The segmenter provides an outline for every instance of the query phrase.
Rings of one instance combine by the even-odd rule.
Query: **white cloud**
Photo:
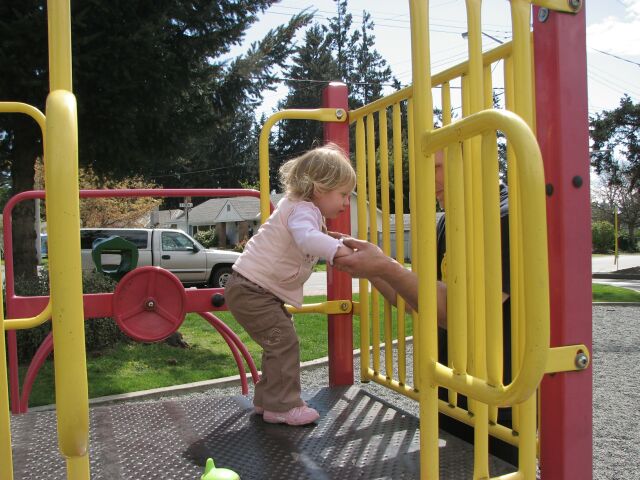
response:
[[[625,10],[624,19],[617,16],[610,16],[606,17],[599,22],[592,24],[587,27],[587,42],[588,46],[596,49],[615,54],[630,56],[640,56],[640,0],[619,0],[619,3],[625,4]]]

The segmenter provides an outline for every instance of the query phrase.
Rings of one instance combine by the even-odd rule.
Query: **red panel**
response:
[[[591,352],[592,343],[591,308],[591,242],[590,219],[587,82],[584,8],[576,15],[551,12],[546,22],[538,21],[537,7],[534,11],[534,40],[537,124],[537,133],[545,164],[546,183],[554,189],[547,199],[548,234],[551,305],[551,346],[585,344]],[[592,479],[592,371],[590,366],[586,371],[563,373],[546,376],[541,386],[541,470],[543,479]]]
[[[353,384],[353,345],[352,314],[343,315],[329,315],[328,322],[329,357],[329,386]],[[348,274],[336,270],[328,265],[327,270],[327,300],[352,299],[352,289],[351,278]],[[344,83],[332,82],[323,92],[323,108],[341,108],[348,112],[348,89]],[[349,154],[349,125],[347,121],[342,123],[325,123],[324,136],[325,142],[333,142]],[[348,207],[337,219],[327,221],[329,230],[347,234],[351,234],[350,221],[350,211]]]

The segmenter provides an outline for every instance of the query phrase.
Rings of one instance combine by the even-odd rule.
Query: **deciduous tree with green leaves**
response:
[[[629,96],[625,95],[621,100],[618,108],[597,113],[590,119],[592,146],[591,162],[601,181],[601,196],[609,206],[612,213],[614,205],[618,207],[620,212],[619,219],[628,229],[630,248],[636,249],[635,230],[640,223],[640,104],[633,102]]]

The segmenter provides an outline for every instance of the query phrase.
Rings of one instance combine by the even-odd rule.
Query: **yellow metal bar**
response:
[[[463,173],[464,197],[465,254],[466,266],[466,279],[465,283],[467,296],[466,311],[467,331],[466,344],[467,356],[467,371],[473,372],[475,359],[474,355],[475,321],[476,312],[475,307],[475,296],[477,292],[474,287],[475,283],[474,240],[475,242],[474,229],[475,224],[474,220],[473,189],[472,145],[470,139],[464,139],[463,144]],[[465,118],[471,114],[471,106],[469,82],[469,75],[461,77],[461,89],[462,113]],[[468,403],[468,409],[472,414],[475,409],[474,399],[469,398]]]
[[[461,369],[466,374],[466,346],[467,336],[466,313],[466,281],[459,281],[459,275],[466,279],[466,255],[464,251],[464,231],[458,235],[445,236],[447,252],[461,252],[462,256],[455,254],[452,265],[447,262],[447,277],[452,279],[452,290],[448,290],[447,299],[447,310],[448,332],[457,332],[447,336],[449,367],[456,372]],[[444,154],[447,160],[444,165],[445,185],[445,198],[450,199],[450,228],[457,233],[461,222],[464,230],[464,201],[463,182],[450,182],[451,178],[463,178],[462,155],[459,144],[445,149]],[[449,125],[452,119],[451,110],[451,95],[449,82],[444,82],[441,90],[442,110],[442,125]],[[447,391],[449,404],[453,406],[457,406],[457,392],[450,389]],[[464,298],[459,301],[453,302],[453,298],[460,294],[458,290],[463,292]],[[459,239],[463,245],[451,246],[454,238]],[[462,212],[454,215],[454,211],[462,207]],[[464,273],[460,272],[460,261],[464,267]],[[451,166],[453,162],[457,162],[452,171]],[[459,160],[449,160],[450,156]],[[462,199],[458,198],[461,193]]]
[[[438,445],[437,387],[433,379],[433,370],[437,360],[437,340],[436,261],[434,165],[433,152],[424,152],[419,148],[423,133],[433,130],[433,107],[431,95],[430,51],[428,30],[429,20],[428,3],[421,0],[410,0],[412,59],[412,71],[415,107],[413,125],[416,160],[416,177],[419,181],[420,188],[416,193],[418,234],[421,240],[418,249],[419,266],[418,270],[418,301],[420,313],[419,320],[421,322],[419,344],[414,344],[414,348],[420,351],[418,376],[420,377],[420,407],[421,479],[437,479],[439,474]]]
[[[52,324],[54,348],[56,353],[54,357],[59,446],[63,456],[70,458],[88,455],[88,395],[85,348],[81,266],[80,257],[80,226],[78,176],[77,118],[75,97],[69,91],[58,90],[50,93],[47,99],[47,141],[45,145],[45,173],[47,194],[46,198],[48,229],[50,288],[52,303]]]
[[[366,183],[366,150],[365,127],[363,119],[359,119],[356,123],[356,163],[357,181],[358,237],[366,241],[367,237],[366,196],[367,198]],[[360,336],[361,362],[361,377],[364,381],[370,362],[369,348],[370,342],[369,307],[369,282],[365,279],[360,279],[359,284],[360,299],[359,306]]]
[[[351,300],[343,300],[335,300],[318,303],[302,305],[299,309],[289,305],[285,305],[289,312],[293,314],[305,314],[310,313],[333,314],[344,314],[351,313],[353,308]]]
[[[409,187],[410,219],[411,227],[410,231],[411,245],[411,255],[412,271],[418,272],[418,241],[416,211],[417,211],[416,200],[416,192],[417,188],[416,184],[415,159],[415,147],[413,121],[414,117],[413,112],[413,100],[409,99],[407,103],[407,125],[408,147],[409,179]],[[412,310],[414,344],[413,345],[413,367],[414,377],[413,382],[416,388],[420,388],[419,368],[421,351],[417,347],[420,343],[420,324],[418,312]]]
[[[449,144],[489,131],[502,130],[511,141],[517,157],[521,160],[518,171],[520,179],[523,205],[528,213],[522,227],[523,265],[527,278],[536,288],[529,291],[523,301],[527,319],[524,323],[525,343],[522,363],[525,367],[507,387],[492,387],[482,379],[467,377],[463,379],[456,378],[451,370],[442,365],[436,365],[436,375],[438,383],[448,386],[485,403],[495,405],[509,405],[523,401],[533,394],[542,377],[546,364],[549,345],[549,304],[546,235],[546,205],[544,191],[544,175],[540,151],[533,133],[520,117],[508,111],[486,110],[463,119],[449,126],[423,134],[422,149],[427,155]]]
[[[519,215],[516,207],[518,203],[519,194],[517,168],[517,160],[511,142],[507,139],[507,174],[509,189],[509,204],[510,272],[510,301],[511,307],[510,311],[511,321],[511,364],[512,378],[516,375],[519,369],[520,347],[518,340],[519,336],[520,296],[519,292],[521,283],[520,278],[519,250],[518,243],[520,238],[517,233],[518,229]],[[505,108],[510,111],[515,111],[515,91],[513,65],[512,57],[506,57],[504,67],[505,99]],[[515,404],[512,408],[512,429],[519,431],[520,406]]]
[[[390,256],[391,251],[390,228],[390,210],[389,187],[389,161],[388,136],[387,111],[385,109],[378,111],[379,129],[379,152],[382,224],[382,249],[386,256]],[[393,378],[393,348],[391,304],[384,298],[383,308],[384,328],[385,360],[385,372],[389,378]]]
[[[447,309],[449,364],[455,374],[467,374],[467,337],[468,333],[467,314],[467,261],[465,249],[465,209],[464,186],[459,180],[463,175],[461,143],[455,143],[447,149],[448,157],[445,163],[445,188],[447,219],[447,233],[446,237],[447,249],[446,267],[447,299]],[[455,406],[455,392],[450,391],[450,403]]]
[[[67,474],[67,480],[88,480],[90,477],[90,471],[89,454],[79,457],[66,458]]]
[[[4,322],[6,330],[16,330],[33,328],[38,326],[44,323],[50,319],[52,314],[52,304],[50,299],[47,305],[44,310],[34,317],[18,319],[5,319]]]
[[[2,290],[0,287],[0,478],[9,480],[13,479],[13,472],[12,449],[9,407],[7,361],[4,323],[3,296]],[[0,272],[0,284],[2,284],[3,272]]]
[[[48,0],[47,4],[48,22],[49,60],[50,91],[59,90],[73,91],[72,80],[71,23],[70,4],[70,0]]]
[[[366,117],[367,159],[368,200],[369,224],[369,241],[375,244],[378,242],[377,235],[377,194],[375,136],[374,119],[373,114]],[[373,368],[376,372],[380,372],[380,325],[379,296],[377,291],[372,285],[370,294],[371,302],[371,329],[373,353]]]
[[[383,108],[387,108],[400,101],[412,98],[413,94],[413,86],[408,86],[391,94],[364,106],[349,112],[349,119],[350,123],[354,123],[355,121]],[[433,75],[431,81],[433,87],[436,87],[466,74],[468,70],[468,62],[463,62],[439,73]],[[484,53],[483,58],[483,65],[489,65],[511,54],[511,41]]]
[[[368,379],[373,381],[397,392],[412,399],[417,400],[420,394],[413,388],[409,386],[404,385],[395,380],[389,378],[373,371],[374,370],[369,369],[367,376]]]
[[[46,146],[46,116],[38,109],[28,104],[20,102],[0,102],[0,112],[5,113],[20,113],[25,114],[34,119],[40,128],[43,138],[43,142]],[[32,328],[45,322],[51,318],[51,300],[43,311],[35,317],[20,319],[4,319],[4,328],[7,330],[12,330]]]
[[[461,422],[473,427],[476,425],[477,419],[475,416],[470,414],[467,410],[453,406],[441,400],[439,402],[439,411],[444,414]],[[490,424],[488,430],[488,431],[492,436],[517,447],[520,440],[518,435],[514,434],[513,430],[502,425],[496,424]]]
[[[536,415],[537,411],[536,404],[537,395],[533,394],[530,398],[520,405],[521,420],[519,433],[520,439],[518,454],[518,465],[525,478],[536,479],[537,455],[537,420]]]
[[[524,186],[521,175],[522,158],[516,153],[512,157],[507,169],[514,171],[509,173],[510,201],[509,210],[512,271],[511,280],[512,310],[512,376],[517,377],[522,364],[526,323],[525,304],[529,297],[525,297],[526,283],[530,280],[523,275],[527,271],[524,261],[522,223],[525,219],[522,203]],[[530,22],[531,7],[529,0],[513,0],[510,5],[511,9],[513,40],[512,60],[510,67],[513,109],[533,130],[534,127],[534,110],[533,61]],[[519,432],[527,421],[525,405],[518,405],[514,410],[513,425]],[[516,180],[512,182],[512,175]]]
[[[486,336],[484,258],[484,226],[483,221],[484,213],[482,179],[482,170],[485,160],[482,156],[480,138],[474,136],[471,140],[471,157],[472,209],[466,213],[471,215],[473,224],[473,240],[471,244],[473,267],[471,272],[473,294],[470,304],[474,314],[469,318],[473,323],[473,349],[467,360],[473,359],[469,366],[470,373],[481,378],[486,378]],[[468,85],[467,83],[470,112],[474,113],[482,110],[484,102],[481,18],[481,0],[466,0],[469,60]],[[474,430],[474,478],[485,478],[489,476],[488,455],[488,408],[486,404],[470,403],[473,407],[473,412],[476,418]]]
[[[500,200],[498,184],[499,175],[497,143],[495,132],[490,132],[482,136],[483,165],[482,174],[482,184],[484,211],[485,238],[484,249],[485,267],[484,271],[485,281],[485,311],[486,325],[487,379],[490,384],[495,385],[502,383],[503,373],[503,343],[501,243]],[[483,68],[484,107],[488,109],[493,108],[493,96],[491,66],[487,65]],[[497,407],[489,407],[489,421],[497,424]]]
[[[342,109],[322,108],[320,109],[293,109],[280,111],[275,113],[268,118],[262,127],[259,139],[259,168],[260,190],[260,201],[261,221],[264,223],[270,214],[269,157],[269,135],[274,124],[281,120],[314,120],[322,122],[343,122],[347,121],[348,114]]]
[[[20,102],[0,102],[0,112],[5,113],[23,113],[33,118],[38,124],[44,137],[46,129],[46,116],[38,109],[28,104]]]
[[[404,233],[403,162],[402,137],[402,129],[400,103],[394,103],[392,111],[392,118],[394,173],[394,196],[395,208],[396,260],[404,265],[405,256],[404,251]],[[397,308],[398,355],[398,375],[399,383],[403,385],[406,383],[406,348],[405,303],[401,296],[397,296],[396,302]]]
[[[579,12],[582,7],[583,2],[577,2],[570,0],[532,0],[531,3],[540,7],[548,8],[548,9],[560,12],[571,13],[575,13]]]
[[[554,373],[581,370],[587,368],[590,362],[590,353],[584,344],[559,347],[555,347],[550,349],[545,370],[545,373]]]

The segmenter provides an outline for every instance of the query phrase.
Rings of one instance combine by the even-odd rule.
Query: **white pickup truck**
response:
[[[210,249],[206,249],[194,239],[181,230],[165,229],[101,228],[81,228],[82,265],[83,270],[95,270],[95,265],[92,258],[92,250],[95,240],[116,236],[124,238],[138,247],[138,259],[137,266],[159,266],[172,272],[186,286],[197,286],[224,287],[232,271],[232,266],[240,254],[233,251]],[[121,260],[120,255],[103,253],[101,259],[103,267],[109,268],[119,265]]]

